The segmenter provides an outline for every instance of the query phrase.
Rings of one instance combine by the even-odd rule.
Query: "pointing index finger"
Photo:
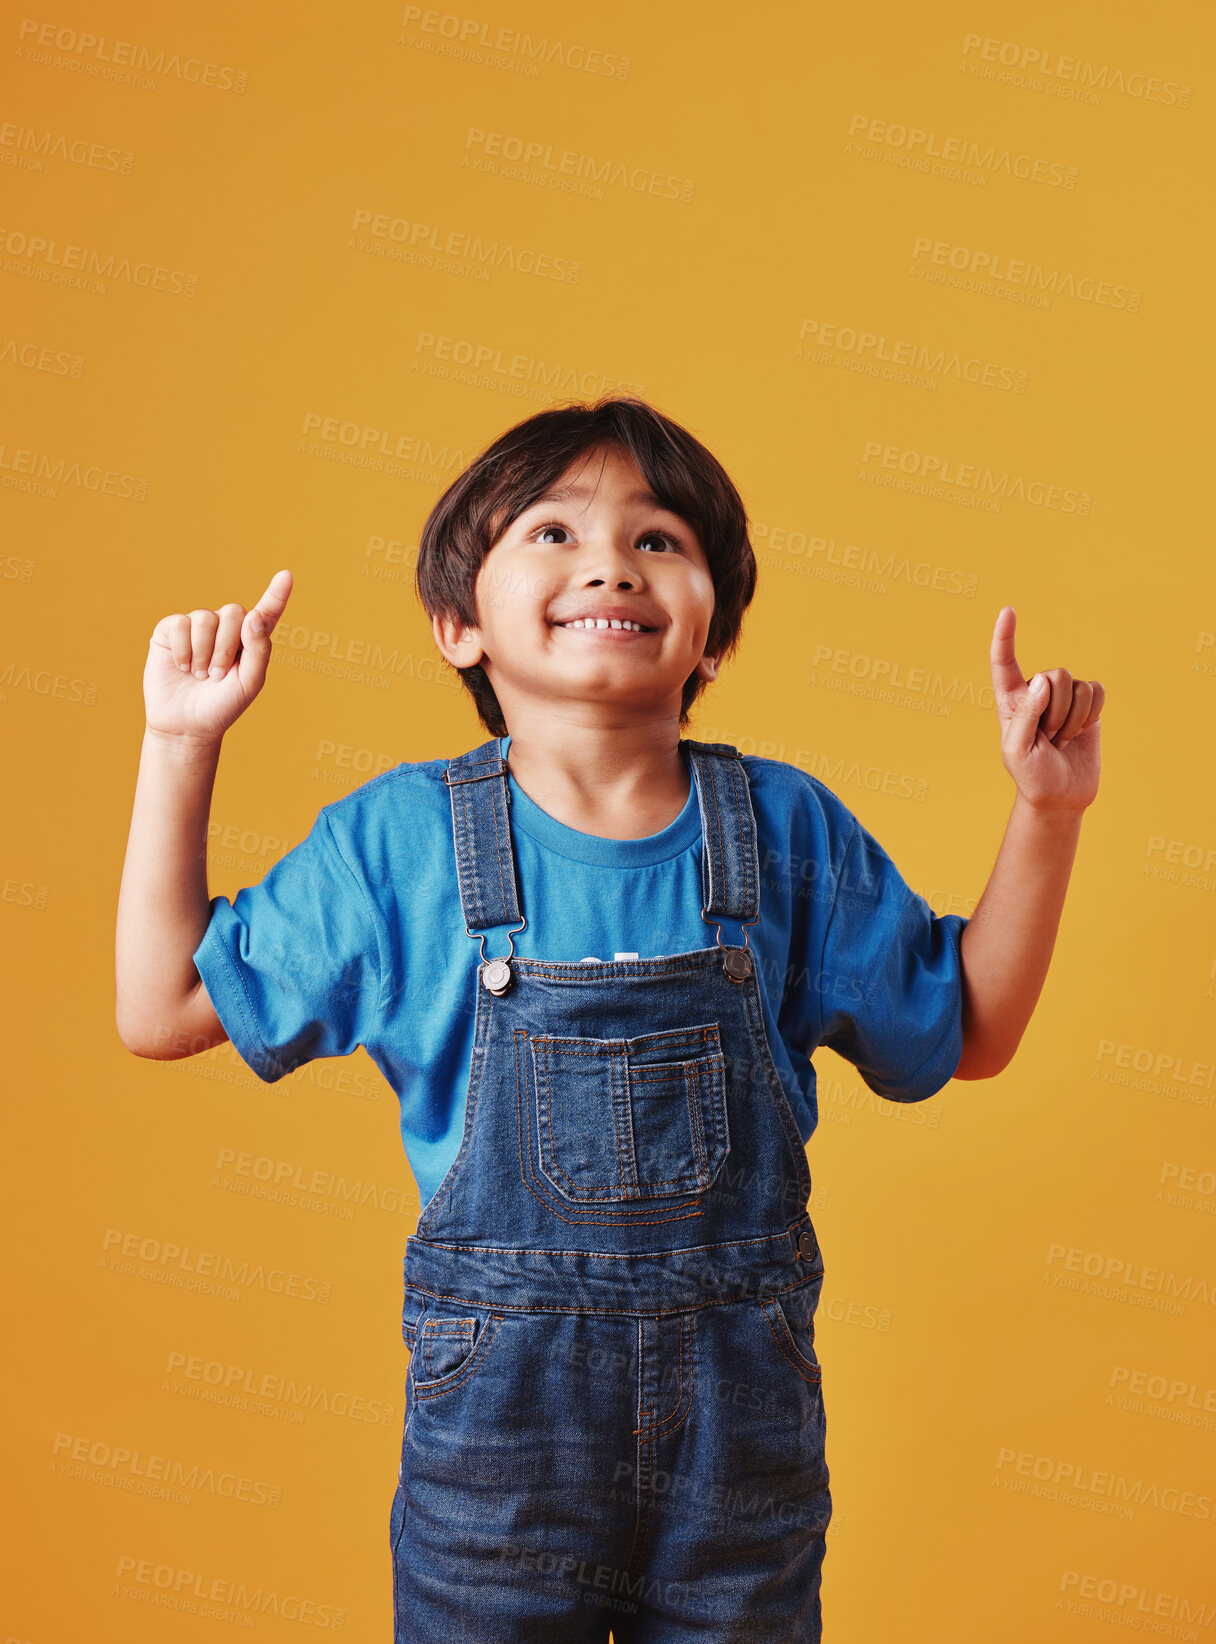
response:
[[[1014,640],[1016,624],[1016,612],[1012,606],[1003,606],[996,619],[990,649],[990,662],[992,682],[995,691],[999,693],[1012,693],[1027,682],[1016,659]]]

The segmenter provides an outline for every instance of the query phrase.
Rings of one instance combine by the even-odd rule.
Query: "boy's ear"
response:
[[[708,681],[715,679],[717,673],[718,657],[706,653],[699,661],[695,671]]]
[[[448,615],[436,613],[432,618],[432,629],[436,643],[444,657],[456,668],[467,668],[479,663],[484,653],[479,629],[467,626],[456,618]]]

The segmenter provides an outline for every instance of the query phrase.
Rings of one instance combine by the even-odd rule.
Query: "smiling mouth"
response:
[[[575,630],[586,633],[592,632],[624,637],[639,637],[656,632],[655,628],[618,619],[590,618],[580,618],[551,625],[557,628]]]

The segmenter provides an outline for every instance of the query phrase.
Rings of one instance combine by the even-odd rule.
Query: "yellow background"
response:
[[[298,1600],[297,1620],[259,1613],[260,1638],[319,1637],[321,1615],[368,1644],[391,1634],[387,1533],[401,1422],[400,1257],[417,1211],[391,1093],[363,1052],[263,1086],[226,1046],[170,1065],[131,1057],[113,1024],[113,918],[142,732],[141,670],[152,625],[167,612],[255,599],[280,565],[297,577],[265,694],[225,747],[215,796],[211,891],[232,895],[305,834],[319,807],[388,764],[451,755],[485,736],[436,656],[410,581],[419,528],[443,487],[495,434],[543,405],[627,383],[704,439],[736,480],[754,521],[762,574],[739,657],[704,699],[691,733],[804,764],[837,791],[939,911],[971,912],[988,876],[1013,795],[988,698],[988,638],[1001,604],[1015,606],[1023,671],[1059,665],[1106,685],[1102,790],[1086,819],[1052,970],[1019,1054],[1004,1074],[904,1109],[871,1097],[848,1064],[819,1053],[821,1121],[809,1149],[827,1276],[819,1324],[835,1507],[824,1580],[825,1635],[834,1642],[1108,1640],[1135,1631],[1199,1638],[1216,1602],[1216,1330],[1212,702],[1216,687],[1216,602],[1210,565],[1212,32],[1208,6],[818,6],[519,4],[413,17],[391,5],[170,8],[82,3],[3,24],[2,463],[4,633],[0,706],[10,784],[3,843],[7,1248],[17,1284],[5,1361],[9,1578],[0,1637],[27,1643],[218,1639],[226,1620],[163,1605],[165,1581],[221,1578]],[[327,1304],[247,1284],[233,1299],[158,1281],[173,1264],[123,1260],[124,1240],[213,1252],[332,1286]],[[224,1150],[374,1184],[378,1209],[246,1193]],[[347,1395],[299,1422],[214,1399],[189,1360]],[[208,1489],[160,1500],[93,1460],[124,1449],[248,1479],[245,1501]],[[995,512],[971,489],[916,489],[930,458],[1010,477]],[[565,151],[611,171],[597,191],[553,187]],[[67,244],[114,262],[87,284],[61,279]],[[1009,263],[1041,269],[1046,306],[1007,276]],[[459,241],[461,234],[500,248],[490,275]],[[914,378],[858,364],[914,355]],[[522,177],[510,168],[516,143],[541,148]],[[974,163],[934,165],[953,138]]]

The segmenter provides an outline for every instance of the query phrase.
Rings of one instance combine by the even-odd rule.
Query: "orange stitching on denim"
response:
[[[533,1047],[533,1060],[537,1078],[538,1118],[543,1128],[548,1130],[548,1153],[546,1158],[542,1153],[542,1168],[552,1172],[569,1184],[572,1197],[577,1197],[576,1183],[557,1161],[555,1141],[552,1128],[552,1102],[550,1093],[551,1083],[548,1064],[550,1051],[547,1045],[544,1054],[544,1080],[542,1089],[541,1058],[537,1056],[534,1040]],[[600,1053],[592,1052],[572,1052],[572,1054],[595,1056]]]
[[[586,1204],[596,1196],[602,1197],[616,1195],[610,1202],[651,1196],[641,1191],[642,1184],[634,1183],[636,1191],[630,1193],[627,1167],[621,1153],[620,1133],[615,1094],[613,1098],[614,1123],[616,1127],[618,1158],[621,1170],[620,1193],[613,1185],[579,1190],[576,1181],[557,1163],[551,1117],[552,1104],[548,1097],[549,1081],[547,1065],[549,1052],[546,1051],[545,1109],[549,1119],[549,1155],[541,1163],[542,1172],[547,1173],[546,1166],[570,1184],[570,1196]],[[685,1179],[679,1177],[645,1183],[650,1187],[674,1186]],[[693,1186],[677,1188],[681,1192],[694,1192],[705,1186],[705,1182],[697,1181]],[[612,1057],[614,1052],[583,1052],[567,1051],[562,1053],[582,1056],[606,1054]],[[539,1097],[539,1066],[534,1056],[534,1063],[537,1067]]]
[[[523,1121],[521,1109],[521,1089],[527,1086],[526,1078],[521,1083],[519,1044],[521,1037],[527,1039],[527,1029],[513,1029],[513,1038],[517,1074],[516,1091],[517,1135],[521,1180],[526,1188],[539,1203],[558,1219],[569,1225],[606,1226],[657,1225],[675,1220],[686,1219],[704,1214],[698,1202],[685,1216],[674,1213],[686,1209],[691,1201],[686,1200],[672,1207],[672,1215],[646,1218],[637,1217],[620,1217],[614,1220],[601,1216],[570,1217],[536,1191],[525,1172],[523,1149]],[[529,1124],[528,1168],[532,1167],[530,1144],[531,1134]]]
[[[627,1047],[644,1043],[656,1050],[663,1041],[720,1043],[718,1023],[693,1028],[667,1030],[626,1040],[594,1040],[546,1035],[533,1035],[533,1058],[537,1076],[541,1126],[548,1132],[548,1152],[542,1162],[544,1173],[559,1176],[568,1186],[569,1196],[585,1204],[597,1198],[631,1199],[653,1197],[655,1189],[670,1188],[679,1193],[699,1193],[709,1186],[709,1166],[702,1139],[699,1079],[689,1100],[691,1127],[700,1167],[693,1172],[668,1178],[638,1177],[635,1165],[632,1177],[623,1150],[616,1092],[618,1045],[626,1045],[625,1068],[628,1086],[670,1078],[674,1070],[682,1069],[687,1083],[690,1069],[705,1061],[711,1081],[709,1097],[714,1108],[714,1138],[720,1133],[718,1094],[725,1101],[724,1082],[720,1076],[723,1065],[721,1051],[708,1051],[700,1058],[687,1061],[645,1064],[635,1068]],[[550,1057],[558,1055],[579,1058],[609,1058],[613,1092],[613,1113],[621,1184],[582,1188],[557,1160],[552,1117],[553,1108]],[[541,1058],[536,1046],[543,1046],[544,1084],[541,1090]]]
[[[676,1041],[672,1048],[681,1041],[691,1039],[704,1045],[709,1039],[719,1043],[719,1024],[713,1023],[677,1029],[663,1030],[648,1034],[634,1036],[625,1040],[626,1048],[631,1060],[636,1056],[643,1055],[648,1048],[658,1048],[665,1041]]]
[[[779,1337],[775,1328],[771,1310],[776,1304],[762,1298],[761,1305],[778,1349],[804,1380],[810,1383],[819,1383],[821,1379],[821,1367],[811,1366],[810,1361],[802,1359],[796,1342],[783,1312],[776,1306],[777,1315],[780,1319],[783,1331],[795,1353],[799,1353],[798,1359],[792,1357],[786,1345]],[[807,1374],[808,1368],[813,1373]]]
[[[733,1252],[755,1244],[780,1244],[789,1242],[795,1230],[806,1225],[806,1217],[798,1217],[779,1233],[756,1235],[745,1238],[655,1252],[611,1252],[545,1248],[528,1250],[528,1255],[591,1256],[597,1261],[635,1261],[640,1256],[659,1255],[665,1258],[674,1255],[700,1255],[707,1252],[711,1255],[724,1249]],[[480,1245],[425,1239],[415,1235],[420,1243],[439,1249],[465,1251],[475,1254],[504,1254],[519,1256],[519,1248]],[[778,1257],[784,1263],[794,1258]],[[796,1286],[782,1286],[782,1291]]]
[[[653,1425],[652,1435],[666,1435],[678,1429],[684,1422],[692,1403],[695,1374],[695,1360],[692,1348],[692,1313],[680,1315],[679,1393],[672,1413],[660,1423]],[[684,1399],[683,1386],[683,1368],[686,1321],[689,1344],[689,1380],[687,1400],[682,1411],[680,1406]]]
[[[432,1349],[435,1339],[439,1337],[462,1338],[467,1337],[469,1351],[472,1350],[475,1321],[471,1318],[460,1320],[445,1320],[437,1319],[424,1321],[422,1336],[422,1355],[427,1373],[423,1380],[434,1379],[433,1370]]]
[[[625,1198],[638,1195],[640,1189],[633,1120],[628,1053],[626,1047],[619,1057],[614,1057],[610,1063],[613,1115],[621,1173],[621,1179]]]
[[[533,1041],[533,1059],[537,1074],[538,1100],[543,1101],[543,1121],[548,1131],[549,1146],[547,1158],[542,1158],[542,1168],[559,1176],[569,1185],[570,1197],[585,1201],[590,1196],[616,1194],[618,1198],[629,1197],[629,1172],[622,1152],[620,1124],[615,1097],[614,1050],[610,1041],[602,1041],[605,1048],[583,1051],[564,1048],[553,1049],[554,1041],[548,1036],[537,1036]],[[611,1186],[579,1190],[577,1181],[558,1163],[552,1125],[551,1075],[548,1058],[555,1054],[583,1057],[609,1057],[609,1076],[613,1083],[612,1103],[620,1179],[619,1190]],[[539,1041],[544,1043],[544,1086],[543,1097],[540,1089],[541,1073],[541,1059],[534,1048]]]
[[[654,1418],[655,1406],[646,1406],[640,1413],[639,1419],[646,1416],[651,1419],[632,1431],[639,1433],[649,1430],[653,1434],[658,1425]],[[683,1314],[678,1315],[680,1322],[680,1386],[682,1391],[683,1332]],[[681,1393],[677,1397],[673,1412],[679,1408]],[[662,1419],[666,1421],[671,1419],[670,1415]]]
[[[541,1204],[559,1219],[570,1225],[611,1226],[660,1225],[673,1220],[686,1219],[703,1214],[699,1203],[686,1199],[681,1203],[671,1207],[672,1214],[655,1217],[618,1214],[617,1219],[610,1219],[605,1215],[577,1217],[568,1216],[535,1191],[524,1172],[522,1137],[522,1122],[519,1056],[519,1039],[527,1037],[527,1029],[514,1029],[517,1076],[516,1102],[521,1176],[525,1186]],[[531,1128],[529,1123],[528,1167],[532,1168],[531,1149]],[[688,1216],[674,1214],[688,1208]]]
[[[503,1321],[502,1317],[495,1314],[491,1316],[470,1358],[462,1368],[463,1374],[457,1372],[458,1379],[428,1391],[423,1391],[423,1387],[416,1380],[414,1389],[417,1398],[423,1400],[440,1397],[465,1383],[476,1371],[484,1361],[487,1353],[488,1344],[494,1339]]]
[[[496,1298],[492,1305],[496,1310],[524,1313],[552,1313],[600,1316],[638,1316],[637,1305],[615,1308],[600,1306],[584,1308],[567,1306],[552,1301],[534,1304],[508,1303]],[[798,1279],[790,1284],[770,1293],[765,1297],[729,1297],[714,1301],[707,1301],[690,1308],[686,1301],[669,1307],[647,1310],[644,1316],[657,1319],[723,1305],[753,1306],[798,1287],[806,1281]],[[489,1305],[483,1298],[469,1297],[433,1290],[424,1284],[413,1282],[411,1287],[438,1300],[483,1308]]]
[[[686,1069],[709,1065],[710,1059],[705,1057],[653,1064],[632,1069],[631,1078],[642,1083],[669,1080],[682,1075],[686,1076]]]

